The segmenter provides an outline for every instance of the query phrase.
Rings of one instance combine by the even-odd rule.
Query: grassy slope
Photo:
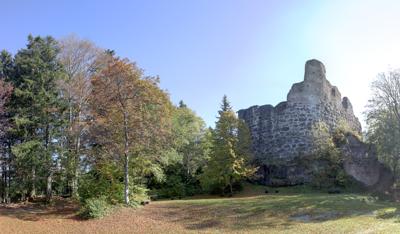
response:
[[[292,233],[377,233],[400,233],[400,225],[396,217],[399,204],[377,200],[367,195],[349,194],[340,194],[334,195],[311,192],[306,190],[299,194],[297,189],[290,188],[280,189],[277,195],[274,189],[268,189],[274,193],[268,195],[262,194],[265,188],[261,187],[252,187],[251,191],[246,192],[238,197],[229,199],[218,198],[208,199],[199,199],[175,201],[165,201],[156,203],[158,214],[155,219],[182,224],[186,230],[213,232],[240,232],[263,233],[268,232],[273,233],[277,232]],[[171,219],[165,218],[172,215]]]
[[[75,213],[76,209],[72,206],[69,211],[65,209],[65,202],[53,208],[30,207],[32,206],[0,207],[0,233],[200,233],[342,233],[400,233],[400,224],[397,217],[397,210],[400,210],[400,204],[382,201],[378,201],[370,196],[350,193],[333,195],[315,192],[300,188],[279,188],[279,193],[275,193],[275,189],[269,189],[270,193],[266,195],[262,186],[251,186],[233,198],[207,197],[199,197],[186,200],[180,200],[158,201],[138,210],[123,208],[108,217],[98,220],[87,221],[76,219]]]

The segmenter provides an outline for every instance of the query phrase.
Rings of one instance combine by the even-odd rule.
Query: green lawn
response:
[[[245,190],[232,198],[210,197],[198,196],[183,200],[155,201],[139,209],[118,207],[108,216],[101,219],[87,220],[82,220],[76,217],[77,206],[71,201],[61,198],[52,206],[38,206],[34,203],[4,205],[0,207],[0,233],[119,233],[154,233],[158,234],[203,233],[400,233],[400,204],[392,202],[379,200],[366,194],[346,193],[333,195],[317,191],[313,191],[305,187],[297,187],[273,189],[269,188],[269,193],[265,194],[265,186],[246,186]]]
[[[331,194],[314,192],[307,189],[291,188],[269,189],[270,193],[264,194],[265,187],[259,186],[253,186],[235,198],[211,198],[165,201],[153,203],[153,211],[158,213],[157,217],[166,221],[182,225],[186,231],[207,232],[271,233],[382,233],[400,233],[400,204],[387,201],[381,201],[367,195],[347,193],[343,194]],[[274,192],[279,189],[279,193]]]

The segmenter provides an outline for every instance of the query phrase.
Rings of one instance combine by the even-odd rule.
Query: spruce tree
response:
[[[19,51],[15,57],[15,75],[10,79],[15,89],[11,102],[13,121],[15,128],[13,132],[17,139],[14,146],[12,147],[12,151],[16,158],[16,167],[18,167],[19,179],[15,185],[23,197],[28,192],[26,188],[29,188],[29,197],[35,197],[39,185],[42,192],[45,191],[47,200],[51,200],[53,178],[55,161],[57,154],[57,138],[60,137],[60,129],[63,123],[61,116],[63,109],[63,103],[59,96],[59,92],[57,88],[57,83],[63,76],[63,69],[57,59],[58,49],[57,42],[51,37],[34,37],[30,35],[28,38],[27,48]]]
[[[5,50],[2,50],[0,53],[0,79],[8,79],[12,76],[14,68],[14,64],[13,59],[11,54]]]
[[[202,178],[202,184],[207,187],[218,187],[220,191],[224,194],[227,188],[231,196],[233,193],[233,184],[240,181],[254,173],[256,169],[251,167],[249,164],[251,158],[250,147],[251,141],[249,132],[244,123],[238,119],[229,102],[225,95],[222,100],[221,108],[219,112],[218,121],[216,122],[216,126],[213,132],[213,144],[209,161]]]
[[[1,51],[0,54],[0,179],[0,202],[6,203],[10,203],[10,184],[13,172],[12,165],[12,159],[10,153],[10,136],[7,134],[10,127],[10,121],[11,121],[7,106],[12,92],[13,88],[9,83],[5,81],[12,73],[13,67],[13,61],[11,55],[5,51]]]

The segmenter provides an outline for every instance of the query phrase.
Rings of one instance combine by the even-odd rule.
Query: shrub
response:
[[[347,144],[346,134],[350,133],[350,129],[347,125],[340,123],[338,127],[332,131],[330,131],[328,126],[323,122],[318,122],[313,127],[312,131],[314,152],[307,164],[312,165],[312,172],[313,174],[312,185],[320,189],[323,188],[330,188],[345,187],[352,184],[352,179],[345,173],[343,165],[344,156],[339,148]]]
[[[387,219],[394,218],[399,216],[399,213],[396,208],[388,208],[384,209],[381,209],[376,211],[376,217],[380,219]]]
[[[165,176],[165,180],[161,182],[154,181],[150,186],[152,195],[156,195],[159,199],[172,198],[180,198],[188,196],[192,196],[196,194],[202,193],[202,190],[200,186],[200,183],[196,175],[189,175],[182,169],[182,165],[175,165],[169,166],[166,170]]]
[[[103,197],[95,198],[90,198],[86,200],[80,210],[79,215],[82,217],[87,219],[100,218],[104,217],[108,213],[110,209],[110,204],[107,202],[106,197],[101,196]]]
[[[82,176],[80,181],[80,185],[78,191],[80,198],[81,202],[85,203],[86,200],[93,198],[106,197],[108,201],[112,204],[123,203],[123,198],[124,190],[123,175],[117,166],[112,164],[108,164],[99,168],[95,168]]]
[[[137,207],[144,202],[149,201],[150,199],[148,195],[148,189],[146,188],[142,185],[131,185],[130,188],[130,206],[133,207]]]

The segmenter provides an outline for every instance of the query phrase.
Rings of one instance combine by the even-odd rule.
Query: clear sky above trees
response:
[[[306,1],[249,1],[245,0],[229,1],[117,1],[43,1],[2,0],[0,4],[3,22],[0,43],[2,49],[6,49],[14,53],[25,45],[27,35],[51,35],[57,38],[73,33],[93,41],[101,47],[115,50],[119,55],[138,62],[147,75],[159,75],[161,79],[161,86],[169,91],[175,104],[182,99],[201,116],[205,119],[208,125],[214,125],[219,102],[223,94],[227,94],[236,110],[257,104],[276,104],[285,99],[291,84],[302,80],[304,63],[307,59],[316,58],[324,62],[327,68],[327,77],[333,84],[338,86],[343,95],[349,96],[357,115],[363,119],[361,114],[367,102],[370,83],[378,73],[388,69],[400,67],[400,32],[398,11],[400,3],[396,1]]]

